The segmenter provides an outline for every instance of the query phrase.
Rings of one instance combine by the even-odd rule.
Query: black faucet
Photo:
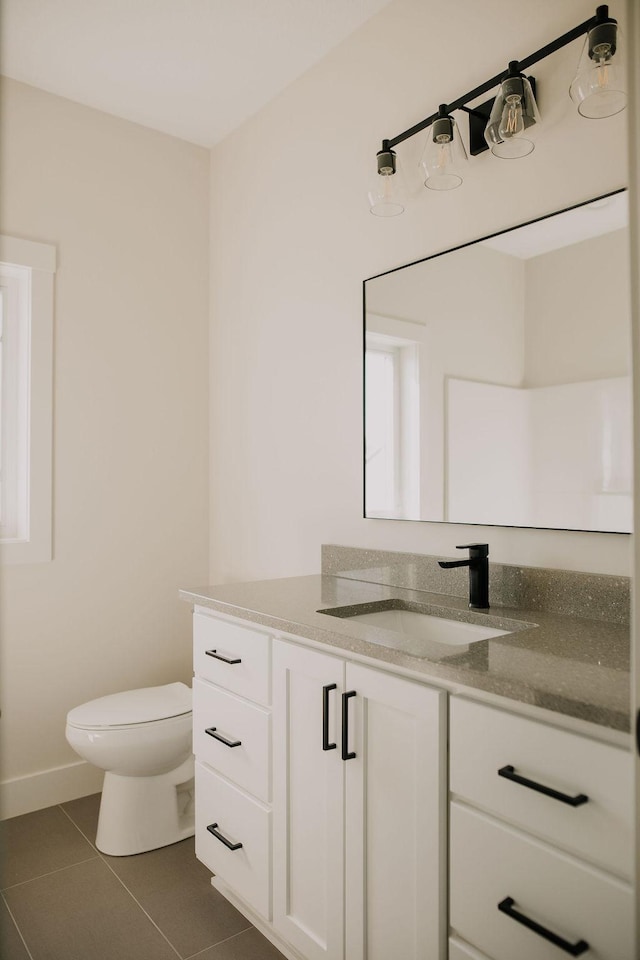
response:
[[[469,556],[466,560],[450,561],[438,561],[440,567],[446,569],[465,566],[469,566],[469,607],[475,609],[489,609],[489,565],[488,560],[489,548],[487,543],[476,543],[458,546],[455,549],[469,549]]]

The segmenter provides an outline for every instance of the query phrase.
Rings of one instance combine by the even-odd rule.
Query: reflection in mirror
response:
[[[619,192],[365,281],[365,516],[478,524],[624,532],[632,530],[631,468],[632,464],[631,421],[629,269],[627,194]]]

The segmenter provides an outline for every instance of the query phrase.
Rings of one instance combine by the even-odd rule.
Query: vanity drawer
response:
[[[194,612],[193,619],[194,654],[194,673],[241,696],[265,705],[270,704],[270,654],[271,640],[268,632],[254,629],[199,612]]]
[[[193,750],[199,760],[209,765],[264,802],[270,801],[269,759],[270,755],[270,714],[263,709],[209,684],[195,677],[193,683]]]
[[[630,752],[455,696],[450,701],[450,787],[452,793],[518,826],[620,875],[630,879],[633,869],[632,804],[633,759]],[[572,798],[584,795],[589,799],[575,806],[505,777],[504,773],[521,777]]]
[[[196,788],[196,818],[195,850],[196,856],[259,914],[266,919],[271,920],[270,813],[265,807],[222,779],[196,760],[195,768]],[[240,843],[242,847],[231,849],[207,828],[214,826],[217,834],[232,845]]]
[[[469,808],[453,802],[450,821],[451,835],[450,862],[451,877],[450,912],[452,930],[495,960],[559,960],[567,952],[497,908],[499,904],[519,912],[572,945],[584,940],[591,947],[587,955],[602,960],[634,960],[633,911],[633,892],[630,886],[544,844]]]

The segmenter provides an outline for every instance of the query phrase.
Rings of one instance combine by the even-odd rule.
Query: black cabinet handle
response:
[[[218,832],[218,823],[212,823],[214,824],[208,825],[206,829],[229,849],[233,851],[237,850],[243,847],[242,842],[233,843],[226,838],[222,834]]]
[[[539,924],[517,910],[513,906],[515,902],[513,898],[507,897],[497,905],[499,910],[514,920],[536,933],[540,936],[571,955],[575,957],[579,956],[589,949],[589,945],[586,941],[581,940],[573,944]]]
[[[581,794],[574,796],[570,796],[561,792],[521,776],[515,773],[515,768],[511,765],[498,769],[498,775],[524,786],[544,794],[569,805],[576,807],[588,802],[589,798],[586,794]]]
[[[214,658],[223,662],[227,664],[238,664],[242,662],[240,658],[231,658],[231,659],[219,654],[215,648],[211,650],[206,650],[205,653],[206,655]]]
[[[233,748],[241,745],[241,740],[231,741],[227,739],[217,732],[217,728],[215,727],[205,728],[205,733],[229,747]]]
[[[329,742],[329,695],[330,691],[336,689],[337,685],[334,683],[323,686],[323,704],[322,708],[323,712],[323,743],[322,747],[324,751],[336,749],[338,744]]]
[[[348,703],[349,699],[356,696],[356,691],[350,691],[342,694],[342,760],[345,761],[356,757],[356,753],[349,751],[348,747],[349,733],[348,726],[349,722]]]

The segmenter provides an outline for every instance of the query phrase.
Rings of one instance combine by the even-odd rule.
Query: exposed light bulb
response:
[[[436,148],[436,161],[435,166],[439,175],[443,175],[448,166],[453,162],[451,146],[451,138],[446,135],[441,135],[436,138],[437,147]]]
[[[509,64],[509,73],[503,81],[493,104],[489,121],[485,129],[485,139],[493,154],[504,159],[515,159],[526,156],[534,150],[534,142],[531,136],[531,129],[541,120],[530,81],[520,72],[518,63],[514,61]]]
[[[610,79],[609,72],[609,62],[612,56],[612,48],[610,43],[601,43],[596,46],[593,51],[594,56],[593,59],[597,61],[596,69],[597,73],[597,83],[600,88],[605,88],[609,86]]]
[[[393,196],[392,183],[390,174],[382,174],[380,183],[382,184],[381,194],[383,202],[390,202]]]
[[[369,193],[370,212],[377,216],[388,217],[399,215],[404,211],[404,203],[401,194],[402,191],[398,189],[395,175],[386,175],[382,174],[377,176],[377,182],[375,187]]]
[[[502,140],[524,133],[525,127],[522,106],[522,99],[520,95],[516,94],[512,94],[506,98],[499,128],[499,134]]]

